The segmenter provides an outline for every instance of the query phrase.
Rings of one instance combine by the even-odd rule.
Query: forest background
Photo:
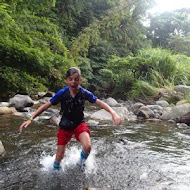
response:
[[[65,71],[72,66],[77,66],[81,69],[84,80],[82,85],[97,95],[102,98],[109,96],[119,99],[134,99],[139,97],[144,98],[157,96],[161,88],[171,92],[177,84],[190,85],[190,9],[183,9],[151,15],[148,11],[154,6],[154,1],[150,0],[37,0],[0,0],[0,100],[5,100],[17,93],[33,95],[40,91],[56,91],[64,87]]]

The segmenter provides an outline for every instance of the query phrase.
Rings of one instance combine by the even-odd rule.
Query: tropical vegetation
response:
[[[122,99],[141,97],[153,97],[158,93],[160,88],[172,89],[174,86],[179,84],[190,85],[190,75],[189,71],[190,63],[190,9],[183,9],[170,12],[151,15],[147,11],[153,6],[154,1],[148,0],[90,0],[86,1],[66,0],[30,0],[26,1],[20,0],[0,0],[0,98],[5,99],[17,93],[33,95],[39,91],[56,91],[64,86],[65,71],[72,66],[76,66],[80,67],[84,79],[82,85],[96,94],[101,97],[111,96]],[[149,24],[145,24],[148,20]]]

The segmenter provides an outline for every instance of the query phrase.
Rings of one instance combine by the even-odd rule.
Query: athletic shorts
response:
[[[58,131],[57,136],[58,140],[57,145],[66,145],[71,139],[73,134],[74,135],[75,133],[75,138],[76,138],[78,142],[79,140],[79,135],[84,132],[87,132],[90,136],[90,131],[87,124],[83,122],[84,123],[79,124],[74,130],[64,130],[59,128]]]

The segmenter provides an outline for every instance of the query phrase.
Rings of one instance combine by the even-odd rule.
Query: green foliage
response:
[[[142,58],[146,59],[146,60],[151,68],[152,69],[159,72],[163,77],[165,79],[171,80],[171,79],[176,71],[177,69],[176,64],[172,56],[170,51],[161,49],[162,48],[158,48],[154,49],[150,49],[140,50],[138,56],[140,56]],[[151,73],[151,70],[147,69],[147,80],[151,81],[151,77],[149,74],[149,70]]]
[[[63,43],[61,38],[57,29],[58,27],[50,22],[48,19],[29,14],[25,15],[21,14],[12,14],[10,6],[6,4],[0,4],[0,33],[1,37],[0,40],[0,65],[2,71],[7,71],[7,77],[5,73],[1,75],[1,80],[3,84],[1,91],[2,94],[7,94],[15,92],[30,93],[30,95],[33,91],[42,90],[46,90],[49,88],[52,90],[57,90],[62,87],[63,83],[63,78],[66,71],[69,67],[75,65],[72,59],[67,59],[67,49]],[[20,70],[20,76],[18,73]]]
[[[138,80],[134,83],[133,84],[132,90],[128,93],[128,97],[131,99],[135,99],[140,97],[141,99],[145,98],[149,97],[147,98],[151,98],[157,95],[158,93],[158,89],[151,85],[149,85],[151,84],[145,81]]]
[[[190,22],[189,18],[190,14],[190,9],[188,8],[185,9],[175,10],[171,12],[166,12],[158,14],[159,15],[150,16],[150,26],[148,29],[148,38],[152,40],[153,44],[153,48],[154,47],[160,46],[166,49],[168,45],[171,45],[167,43],[169,42],[168,40],[171,36],[173,39],[173,36],[179,36],[183,37],[188,35],[190,32]]]
[[[84,84],[87,88],[89,86],[89,82],[88,81],[92,80],[93,77],[92,70],[90,63],[90,59],[86,58],[84,58],[81,60],[81,64],[80,62],[79,67],[81,71],[83,79],[83,86]]]
[[[102,69],[99,71],[99,75],[100,87],[106,91],[110,90],[108,89],[111,88],[112,88],[113,84],[113,74],[111,70],[106,69]]]
[[[128,95],[127,92],[130,92],[132,89],[133,83],[134,83],[136,79],[135,80],[134,75],[130,70],[125,72],[124,73],[121,69],[120,72],[119,72],[113,76],[114,82],[114,88],[112,90],[111,95],[116,98],[122,99],[126,99]]]
[[[172,13],[163,14],[152,17],[148,35],[145,26],[143,26],[142,21],[153,1],[149,0],[138,1],[134,0],[125,1],[121,0],[91,0],[87,1],[83,0],[79,1],[59,0],[26,1],[20,0],[2,0],[0,4],[0,81],[2,85],[0,91],[4,95],[17,92],[30,93],[40,90],[48,90],[57,91],[64,83],[64,78],[66,70],[72,66],[80,66],[84,80],[83,85],[93,91],[102,96],[110,95],[119,98],[126,98],[130,91],[133,96],[153,96],[158,88],[171,88],[177,84],[190,84],[190,78],[189,69],[190,62],[188,57],[180,55],[172,55],[171,51],[175,53],[179,52],[188,55],[189,31],[189,10],[187,9],[183,12],[178,10]],[[170,51],[159,48],[151,49],[151,40],[153,40],[153,45],[156,47],[161,44],[172,50]],[[169,16],[167,20],[165,16]]]
[[[40,90],[41,91],[47,91],[47,89],[41,82],[40,84],[40,80],[35,78],[32,76],[31,76],[25,72],[9,67],[3,66],[1,66],[0,69],[0,76],[1,86],[0,88],[1,96],[5,96],[5,98],[8,94],[25,93],[33,94]],[[11,88],[11,92],[10,90]],[[7,91],[8,90],[10,91]]]
[[[179,36],[181,35],[174,36],[170,36],[172,37],[168,38],[168,43],[167,48],[171,50],[173,52],[177,54],[178,53],[184,54],[185,55],[190,56],[190,34],[186,36]]]
[[[23,12],[40,13],[42,11],[43,11],[51,7],[55,6],[55,1],[57,0],[29,0],[25,1],[21,0],[1,0],[1,1],[10,5],[12,10],[15,12],[21,12],[25,11]]]

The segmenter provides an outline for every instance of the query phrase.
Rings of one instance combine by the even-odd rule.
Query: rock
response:
[[[112,120],[112,118],[111,114],[103,109],[100,110],[95,112],[91,115],[89,117],[94,120],[104,120],[108,121]],[[137,117],[132,117],[130,112],[126,109],[128,108],[120,107],[113,107],[113,110],[115,110],[117,114],[121,117],[122,120],[130,120],[130,121],[135,118]]]
[[[172,124],[176,123],[176,121],[171,119],[172,120],[168,120],[169,123],[174,123]]]
[[[160,118],[164,120],[172,120],[170,119],[176,120],[176,118],[182,118],[180,117],[188,113],[189,111],[190,113],[190,105],[189,103],[185,103],[187,104],[177,105],[178,106],[164,108],[164,110],[162,116]]]
[[[174,89],[176,92],[180,92],[184,94],[186,94],[190,93],[190,86],[182,85],[178,85],[174,87]]]
[[[138,110],[137,115],[138,116],[142,116],[142,117],[147,119],[151,117],[154,118],[155,116],[154,112],[148,107],[147,106],[143,106]],[[147,115],[148,113],[148,117]]]
[[[14,107],[0,107],[0,115],[9,114],[11,114],[17,111],[16,110]]]
[[[46,94],[46,92],[38,92],[37,96],[38,94],[38,98],[43,98]]]
[[[129,111],[131,111],[135,114],[137,114],[140,107],[145,106],[143,103],[138,102],[136,103],[129,108]]]
[[[5,151],[5,150],[2,142],[0,140],[0,157]]]
[[[186,130],[181,131],[182,134],[190,135],[190,129],[186,129]]]
[[[89,120],[86,122],[88,126],[97,126],[99,123],[99,121],[91,120]]]
[[[168,107],[169,105],[170,104],[166,101],[164,100],[158,100],[160,101],[156,101],[156,105],[158,105],[162,107]]]
[[[27,95],[22,95],[18,94],[16,95],[12,98],[9,100],[9,105],[16,108],[17,109],[22,109],[26,107],[30,107],[33,106],[34,103],[32,99]]]
[[[140,110],[137,115],[137,116],[142,117],[145,119],[149,119],[150,117],[146,110]]]
[[[7,102],[0,102],[0,107],[9,107],[9,103]]]
[[[103,101],[105,102],[111,107],[116,107],[121,105],[114,99],[110,97],[105,100]]]
[[[177,122],[182,123],[186,123],[184,124],[190,125],[190,112],[188,112],[188,113],[182,116],[181,117],[178,121],[177,119]]]
[[[50,119],[50,123],[56,126],[59,126],[59,121],[60,123],[61,117],[59,116],[52,116]]]
[[[52,97],[56,94],[54,92],[48,92],[42,97]]]
[[[177,127],[180,129],[188,129],[189,127],[187,124],[183,123],[177,123]]]

